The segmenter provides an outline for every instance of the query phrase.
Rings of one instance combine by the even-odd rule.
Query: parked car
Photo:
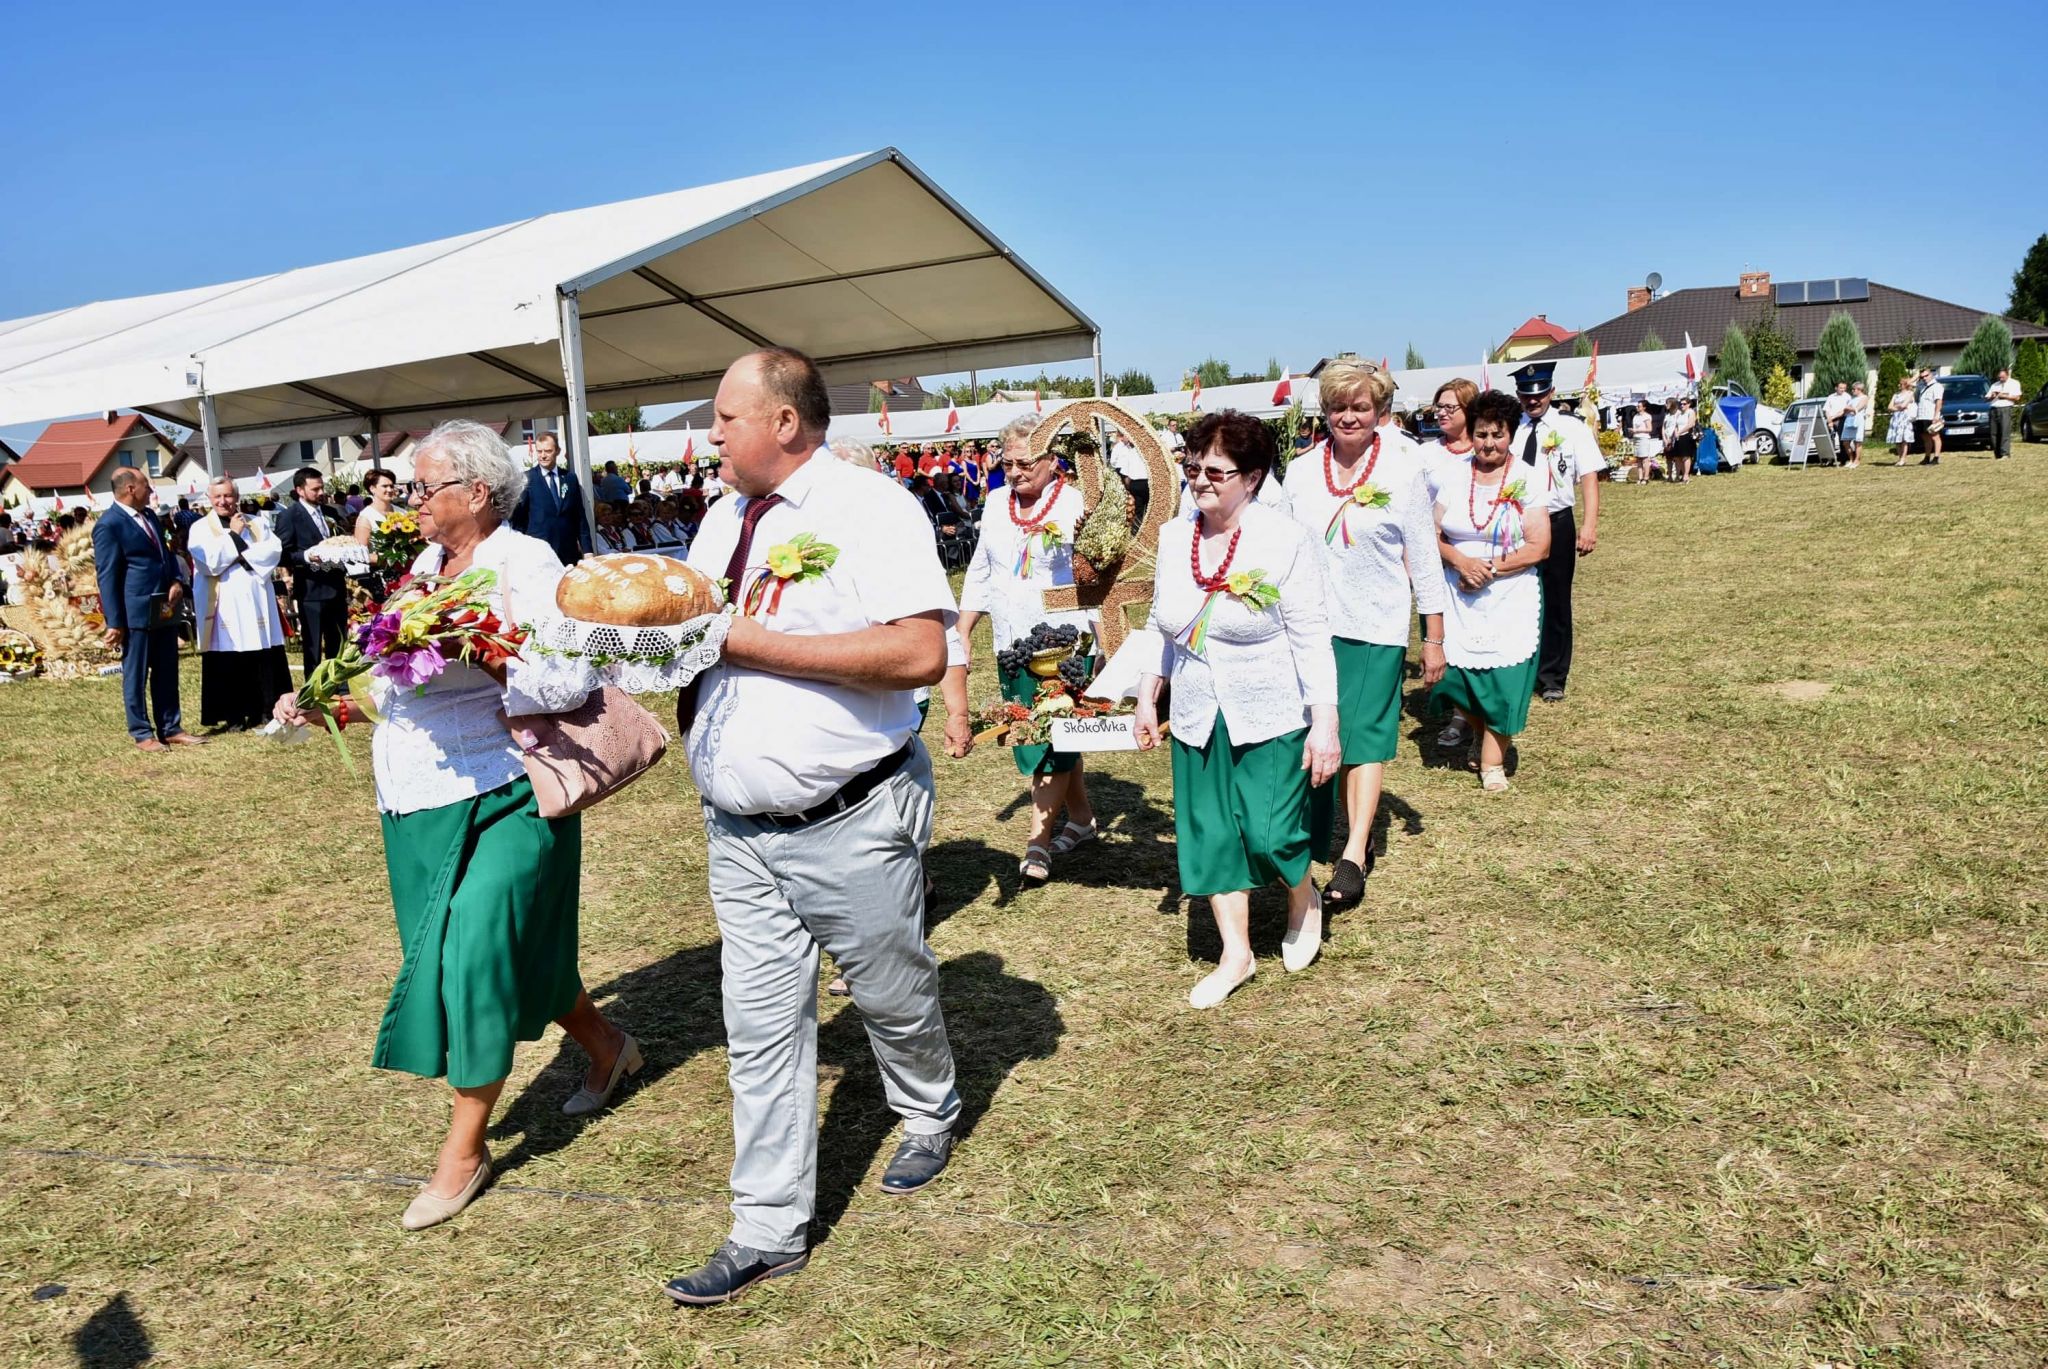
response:
[[[1824,424],[1823,412],[1825,405],[1824,397],[1797,399],[1784,412],[1776,434],[1778,449],[1788,454],[1793,444],[1793,435],[1799,424],[1812,414],[1817,427]],[[1815,460],[1814,454],[1809,452],[1809,461]]]
[[[2023,440],[2030,442],[2048,439],[2048,416],[2048,383],[2044,385],[2038,394],[2022,408],[2019,424]]]
[[[1988,379],[1981,375],[1954,374],[1938,378],[1943,389],[1941,445],[1945,451],[1971,447],[1988,448],[1990,441]]]

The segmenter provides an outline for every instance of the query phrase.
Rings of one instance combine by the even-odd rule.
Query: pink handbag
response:
[[[670,738],[655,716],[619,687],[607,685],[592,691],[581,706],[564,713],[530,715],[504,721],[521,754],[542,818],[556,818],[576,814],[629,785],[664,756]],[[507,622],[513,620],[508,592],[506,598]]]

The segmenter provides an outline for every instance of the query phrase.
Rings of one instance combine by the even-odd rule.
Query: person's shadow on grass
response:
[[[940,993],[963,1107],[953,1133],[956,1143],[965,1141],[990,1106],[998,1089],[1022,1061],[1051,1057],[1065,1028],[1052,995],[1041,984],[1005,973],[1003,958],[985,950],[964,954],[940,965]],[[887,1105],[865,1027],[856,1005],[849,1004],[820,1028],[818,1057],[821,1067],[836,1067],[843,1072],[831,1091],[818,1141],[818,1180],[811,1244],[821,1244],[844,1215],[884,1145],[898,1129],[901,1118]]]
[[[128,1295],[124,1292],[117,1294],[93,1313],[71,1336],[73,1352],[79,1369],[132,1369],[155,1357],[152,1340],[129,1304]]]
[[[588,990],[604,1006],[607,1018],[639,1041],[645,1063],[618,1097],[625,1102],[703,1050],[721,1048],[725,1042],[721,994],[721,945],[715,942],[687,948]],[[578,1088],[590,1062],[580,1047],[565,1038],[553,1060],[533,1077],[490,1129],[492,1138],[520,1137],[516,1145],[493,1158],[493,1170],[500,1176],[570,1145],[586,1123],[606,1114],[602,1112],[577,1119],[562,1115],[561,1104]]]

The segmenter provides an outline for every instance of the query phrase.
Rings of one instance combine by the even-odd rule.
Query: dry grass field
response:
[[[500,1112],[497,1188],[454,1224],[409,1236],[396,1221],[446,1122],[445,1089],[367,1065],[396,955],[371,793],[324,744],[280,749],[247,737],[153,758],[126,743],[113,683],[0,685],[0,1030],[13,1054],[0,1080],[0,1364],[185,1366],[956,1365],[2027,1365],[2048,1362],[2048,916],[2048,447],[2007,462],[1955,456],[1938,469],[1752,470],[1683,487],[1606,488],[1601,548],[1580,570],[1580,649],[1568,702],[1535,708],[1511,794],[1491,798],[1416,738],[1389,770],[1380,872],[1311,972],[1280,972],[1278,893],[1253,904],[1261,975],[1217,1012],[1195,1014],[1184,997],[1216,948],[1207,913],[1176,896],[1166,759],[1120,755],[1093,767],[1108,834],[1041,889],[1019,890],[1020,786],[1003,752],[941,761],[931,929],[972,1126],[943,1182],[907,1201],[874,1190],[893,1132],[855,1010],[825,999],[820,1243],[810,1269],[722,1310],[678,1313],[658,1289],[723,1238],[730,1144],[714,929],[695,799],[680,757],[586,820],[582,968],[595,994],[645,1044],[650,1067],[615,1110],[578,1126],[557,1112],[583,1062],[557,1033],[523,1050]]]

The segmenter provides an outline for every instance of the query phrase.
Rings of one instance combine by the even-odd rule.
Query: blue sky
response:
[[[1356,6],[1281,10],[1252,4],[956,6],[669,5],[56,5],[10,0],[0,21],[11,57],[0,127],[0,319],[102,298],[193,286],[431,239],[541,211],[624,198],[895,144],[1104,326],[1107,367],[1141,366],[1165,387],[1206,354],[1249,368],[1272,355],[1297,368],[1340,348],[1399,359],[1410,340],[1435,365],[1472,357],[1533,312],[1576,328],[1621,312],[1626,288],[1657,269],[1670,287],[1731,282],[1746,263],[1783,279],[1856,274],[1989,310],[2003,307],[2012,270],[2048,221],[2038,80],[2048,7],[1973,5],[1966,24],[1921,6]]]

